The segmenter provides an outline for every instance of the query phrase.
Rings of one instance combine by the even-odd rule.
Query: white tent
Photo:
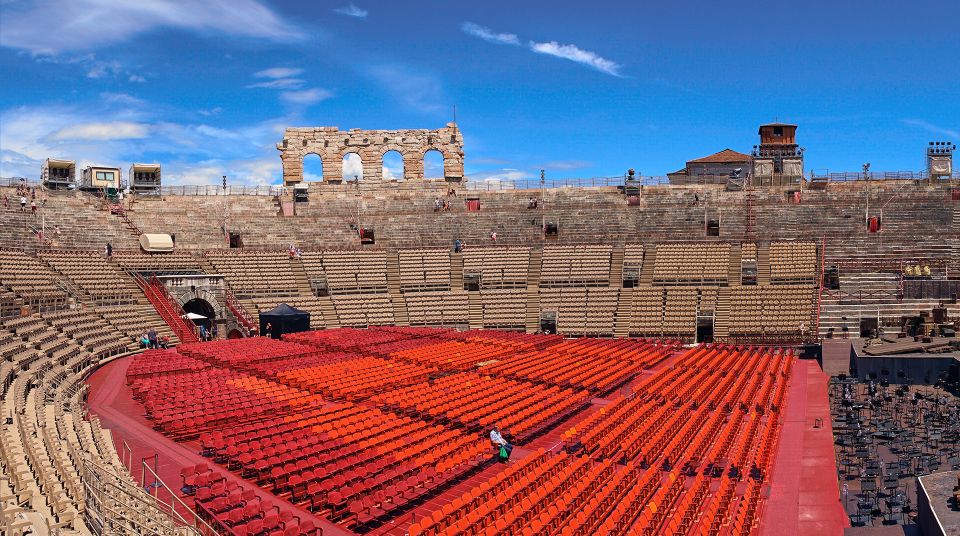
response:
[[[190,312],[189,312],[184,315],[183,314],[183,318],[190,320],[200,320],[208,318],[202,315]]]
[[[169,234],[142,234],[139,238],[141,248],[146,252],[153,253],[172,252],[174,248],[173,240]]]

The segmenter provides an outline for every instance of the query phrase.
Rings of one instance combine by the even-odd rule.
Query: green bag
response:
[[[499,457],[504,460],[508,459],[509,455],[505,447],[501,445],[499,452]]]

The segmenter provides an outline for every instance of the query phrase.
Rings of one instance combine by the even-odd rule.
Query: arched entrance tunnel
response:
[[[193,323],[198,326],[202,326],[207,333],[211,333],[216,319],[216,310],[207,300],[200,298],[193,298],[185,303],[182,307],[185,313],[198,315],[204,317],[192,319]]]

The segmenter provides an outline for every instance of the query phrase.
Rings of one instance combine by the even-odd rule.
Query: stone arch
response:
[[[195,297],[184,303],[182,307],[185,312],[198,314],[206,318],[202,320],[194,320],[193,323],[198,326],[203,325],[207,330],[211,330],[217,318],[216,308],[210,302],[200,297]]]
[[[445,163],[446,159],[442,151],[438,149],[428,147],[423,152],[421,159],[423,171],[423,178],[441,178],[445,177]],[[428,163],[428,159],[433,160],[430,155],[437,155],[439,158],[439,162]]]
[[[463,179],[463,150],[455,151],[444,145],[429,144],[423,147],[420,153],[421,162],[425,158],[427,153],[431,151],[437,151],[443,156],[443,178],[449,181],[459,181]]]
[[[342,166],[341,171],[341,179],[344,181],[351,181],[356,179],[361,180],[368,180],[371,178],[366,175],[366,168],[364,162],[363,156],[359,151],[353,150],[348,150],[341,155],[340,160]],[[355,155],[356,159],[353,158]]]
[[[381,180],[406,180],[406,170],[402,152],[396,149],[389,149],[382,152],[380,156],[381,168]],[[392,166],[399,163],[399,171]],[[392,161],[396,159],[396,162],[391,162],[391,166],[388,166],[388,160]]]
[[[301,160],[302,173],[304,180],[323,181],[325,177],[324,172],[324,160],[322,156],[316,152],[306,152]]]

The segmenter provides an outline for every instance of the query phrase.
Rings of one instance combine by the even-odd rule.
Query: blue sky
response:
[[[476,180],[537,176],[541,167],[553,178],[618,175],[631,166],[646,175],[660,175],[681,168],[684,162],[728,147],[746,152],[756,143],[756,125],[776,119],[798,123],[808,170],[856,170],[868,160],[874,170],[921,170],[924,147],[929,140],[960,140],[960,33],[960,2],[829,2],[513,2],[306,2],[251,0],[172,1],[50,0],[45,2],[0,0],[0,176],[38,176],[41,161],[48,156],[126,167],[132,162],[162,162],[167,183],[214,183],[225,173],[235,182],[278,183],[281,163],[275,146],[286,126],[336,125],[343,129],[439,128],[452,118],[454,105],[465,140],[467,175]]]

